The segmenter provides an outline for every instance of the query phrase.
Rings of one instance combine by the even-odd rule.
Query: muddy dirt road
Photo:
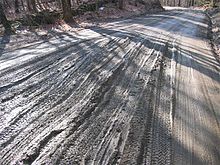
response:
[[[220,164],[220,65],[216,62],[207,39],[208,19],[202,11],[182,10],[172,10],[163,13],[148,15],[120,21],[111,22],[98,27],[83,30],[77,33],[63,33],[50,39],[16,47],[5,48],[0,54],[0,164],[33,164],[37,165],[44,164],[91,164],[95,165],[120,164],[128,165],[143,164],[173,164],[194,165],[209,164],[215,165]]]

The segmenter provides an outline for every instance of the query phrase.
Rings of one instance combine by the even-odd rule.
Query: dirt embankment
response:
[[[220,63],[220,8],[214,8],[216,9],[211,9],[207,10],[207,13],[210,19],[210,32],[211,44],[213,48],[213,51],[218,62]]]
[[[125,0],[124,3],[124,7],[122,10],[118,8],[118,7],[117,3],[109,3],[109,2],[105,4],[106,3],[101,4],[99,11],[88,11],[82,14],[83,15],[78,15],[74,17],[74,21],[78,24],[82,25],[82,26],[86,25],[96,24],[97,20],[99,23],[100,21],[105,22],[108,20],[123,18],[128,18],[148,13],[156,13],[164,10],[159,1],[157,0],[152,0],[148,1],[144,0],[137,0],[139,1],[133,0]]]

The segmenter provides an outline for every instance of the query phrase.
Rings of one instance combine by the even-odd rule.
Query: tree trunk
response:
[[[17,0],[15,0],[14,4],[15,6],[15,13],[19,13],[19,1]]]
[[[119,9],[124,9],[124,0],[119,0]]]
[[[25,11],[25,8],[23,0],[21,0],[21,2],[22,10]]]
[[[178,5],[180,8],[181,4],[181,0],[178,1]]]
[[[3,25],[5,29],[6,34],[7,33],[10,33],[11,31],[11,26],[8,20],[7,19],[5,14],[3,10],[2,4],[0,1],[0,21]]]
[[[28,11],[32,11],[31,10],[30,0],[27,0],[27,7]]]
[[[215,7],[216,5],[216,0],[211,0],[212,7]]]
[[[195,1],[193,0],[192,0],[192,4],[190,5],[194,6],[195,5]]]
[[[70,0],[62,0],[63,15],[63,19],[68,22],[72,20],[71,5],[71,4]]]
[[[57,8],[60,9],[62,7],[61,0],[56,0]]]
[[[31,0],[32,10],[35,12],[37,12],[36,1],[35,0]]]
[[[99,0],[96,0],[96,11],[100,10],[99,9],[99,2],[100,4]]]
[[[137,6],[138,1],[136,0],[135,1],[135,6]]]

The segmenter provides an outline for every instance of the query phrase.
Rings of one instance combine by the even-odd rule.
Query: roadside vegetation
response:
[[[210,30],[208,31],[210,31],[210,35],[209,36],[211,41],[211,45],[213,50],[213,52],[218,62],[220,63],[220,8],[212,8],[214,9],[209,9],[207,10],[207,14],[210,20],[210,28],[209,26]]]
[[[219,0],[160,0],[162,5],[168,6],[172,6],[187,7],[196,6],[200,6],[205,7],[203,6],[210,7],[214,7],[218,6]]]
[[[137,8],[134,10],[141,11],[144,7],[145,12],[150,11],[154,9],[162,9],[159,0],[129,0],[131,1],[125,0],[66,0],[4,0],[0,2],[0,19],[3,26],[7,32],[11,31],[11,24],[16,22],[16,26],[21,25],[34,26],[38,26],[44,24],[54,24],[59,20],[63,20],[69,22],[75,21],[74,17],[78,16],[82,16],[87,13],[94,13],[97,15],[91,14],[91,17],[97,17],[103,14],[114,15],[120,15],[118,10],[124,11],[128,11],[134,13],[131,8]],[[93,18],[87,18],[92,20]],[[144,12],[142,11],[140,14]]]

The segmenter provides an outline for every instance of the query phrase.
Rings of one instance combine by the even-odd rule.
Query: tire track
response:
[[[88,80],[88,75],[87,78]],[[106,66],[106,63],[105,64]],[[94,72],[94,71],[93,70],[93,72]],[[91,73],[90,72],[90,74],[91,74]],[[86,82],[86,81],[85,80],[85,82]],[[82,86],[82,85],[81,84],[81,86]]]
[[[210,55],[207,62],[205,54],[210,52],[205,50],[201,52],[194,47],[197,42],[199,46],[204,48],[204,44],[198,36],[201,32],[194,29],[205,27],[202,15],[188,10],[186,11],[173,11],[147,17],[143,16],[116,23],[110,23],[103,28],[93,29],[96,33],[100,33],[102,37],[81,41],[67,45],[52,53],[42,54],[29,60],[16,65],[11,68],[6,68],[0,71],[0,164],[146,164],[216,164],[219,160],[219,151],[217,147],[219,143],[219,119],[217,90],[219,86],[215,71],[218,67],[213,62],[211,70],[209,64],[212,60]]]

